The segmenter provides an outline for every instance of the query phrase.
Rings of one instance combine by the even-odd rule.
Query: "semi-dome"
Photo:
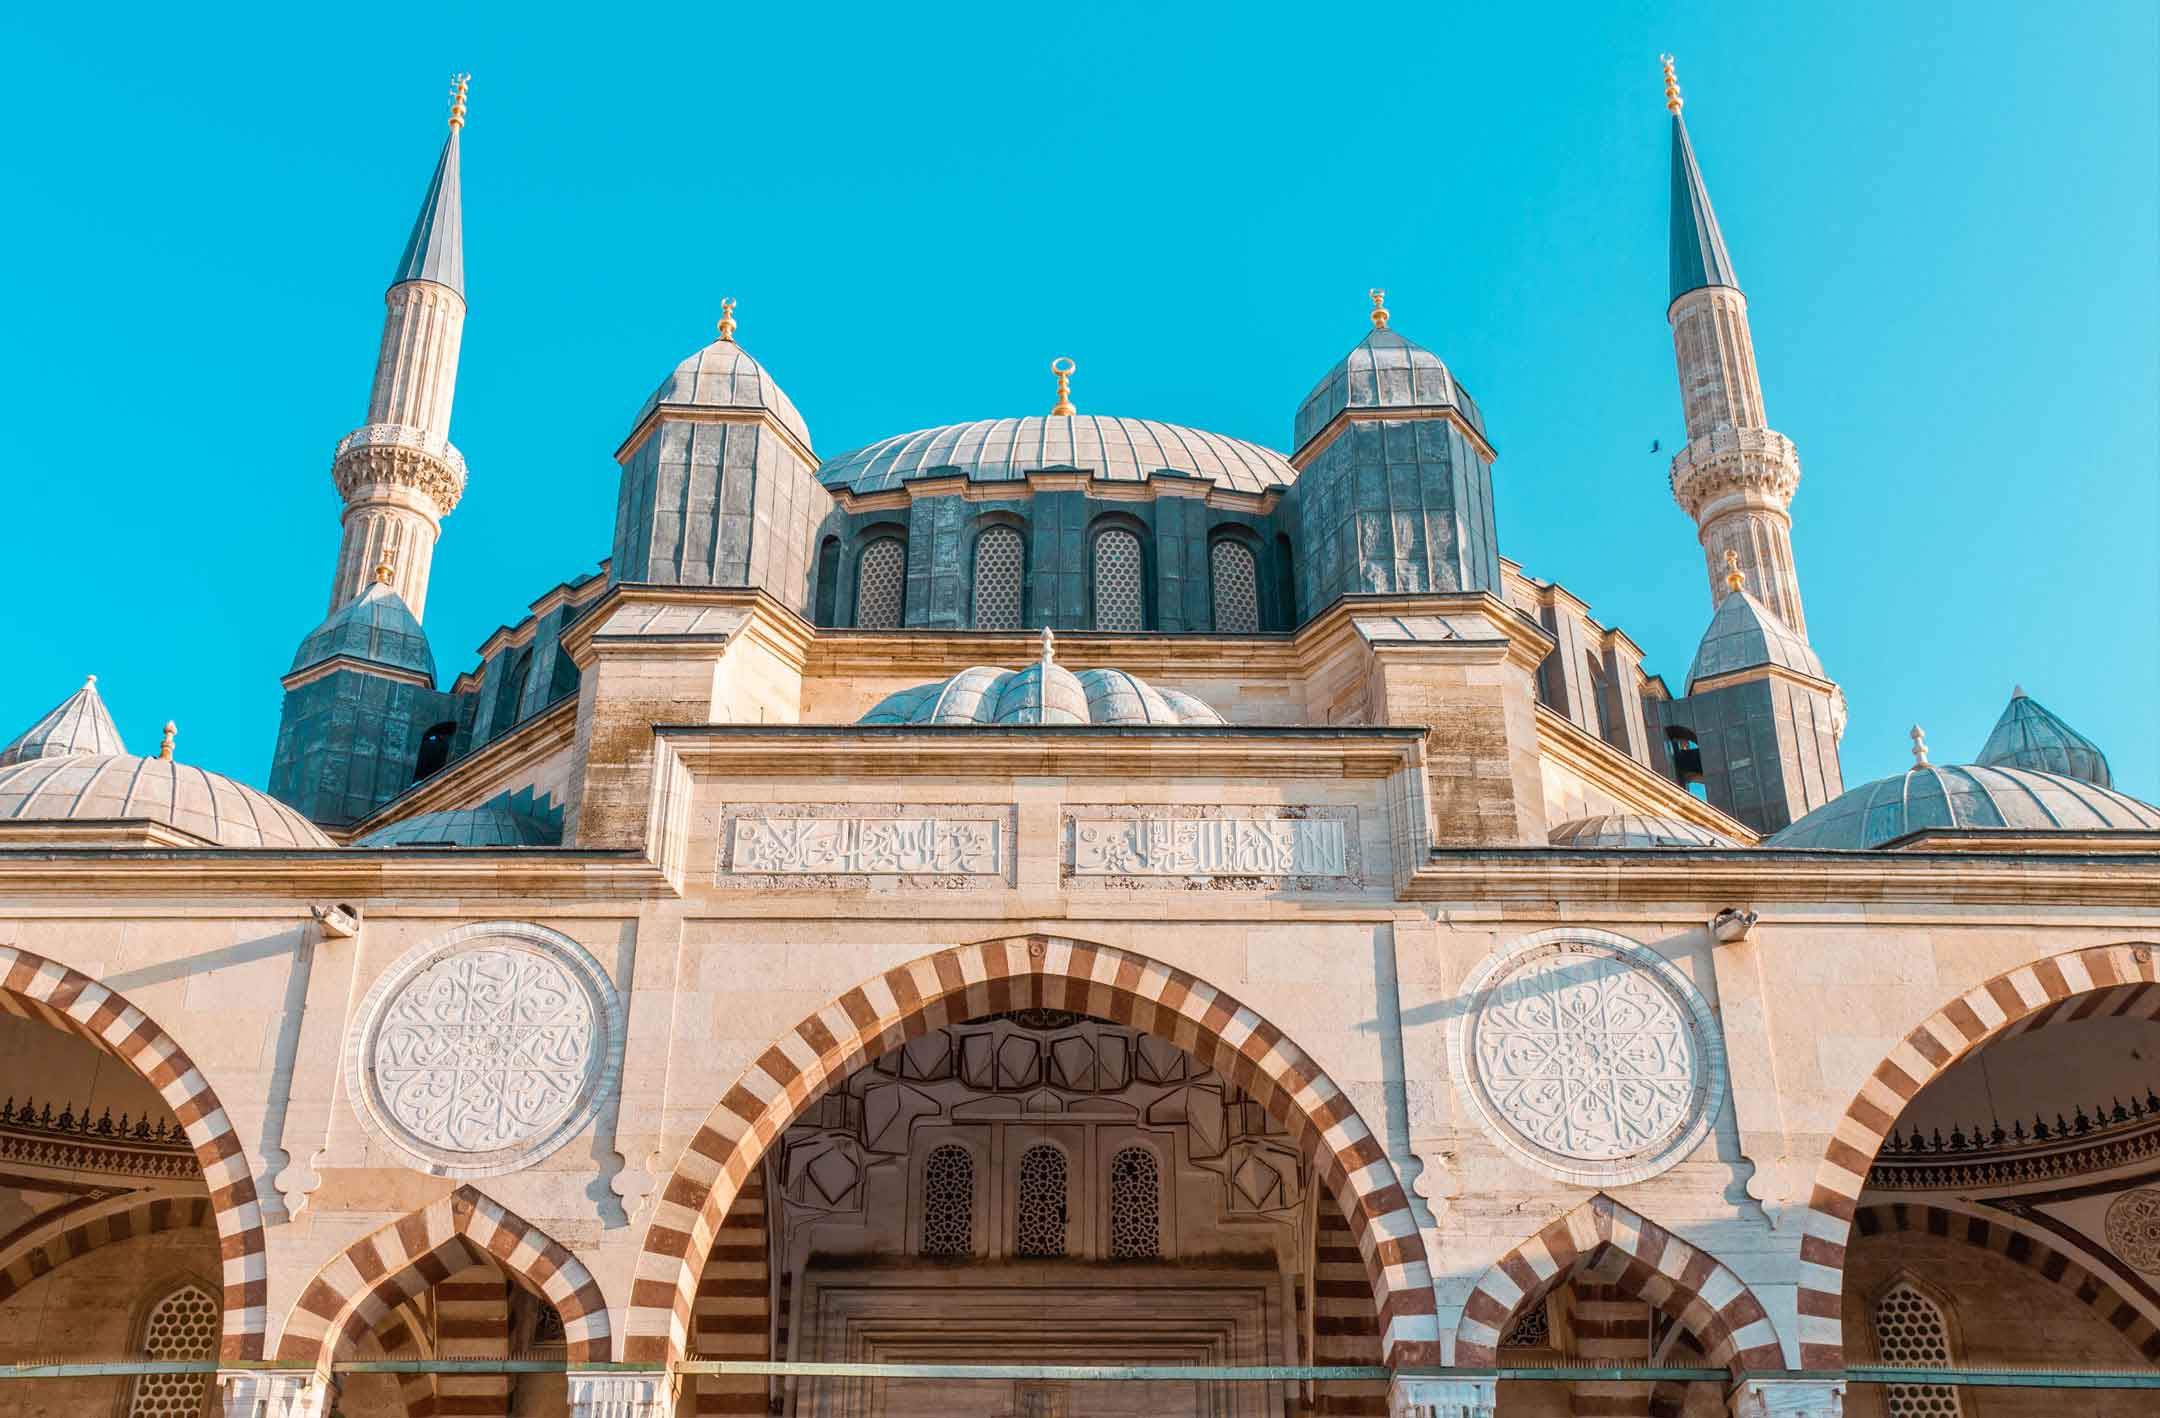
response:
[[[896,488],[916,478],[961,475],[975,481],[1014,481],[1035,470],[1080,470],[1102,479],[1137,482],[1159,473],[1201,478],[1233,490],[1256,493],[1291,484],[1298,474],[1281,454],[1246,441],[1183,426],[1141,419],[1079,414],[985,420],[941,426],[888,438],[824,462],[817,474],[826,487],[868,493]]]
[[[1189,694],[1157,687],[1117,669],[1067,670],[1047,658],[1020,671],[974,666],[947,680],[906,689],[888,696],[861,718],[861,724],[1100,725],[1222,724],[1222,718],[1209,706]]]
[[[302,641],[288,673],[297,672],[341,656],[420,674],[432,685],[436,676],[432,653],[421,626],[400,596],[388,584],[377,580],[353,600],[333,613]]]
[[[1293,446],[1300,449],[1345,409],[1426,408],[1454,408],[1482,437],[1484,433],[1481,412],[1439,357],[1392,330],[1381,326],[1375,329],[1322,377],[1302,403],[1295,418]]]
[[[33,822],[155,820],[226,848],[330,848],[335,845],[311,822],[275,799],[226,777],[164,758],[142,758],[124,754],[76,755],[36,758],[0,769],[0,824]]]
[[[2076,779],[2109,789],[2113,780],[2106,756],[2098,746],[2017,687],[1975,761],[1982,766],[2033,769]]]
[[[480,807],[420,814],[392,823],[353,842],[357,848],[431,847],[502,848],[560,845],[560,828],[532,815],[514,810],[502,804],[488,804]]]
[[[1775,612],[1740,587],[1730,588],[1719,602],[1689,668],[1686,682],[1691,695],[1699,681],[1746,669],[1774,667],[1819,680],[1828,679],[1819,658],[1805,640],[1789,628]]]
[[[1943,766],[1920,763],[1902,773],[1855,787],[1766,840],[1766,847],[1832,850],[1865,850],[1930,827],[2019,831],[2160,830],[2160,809],[2096,785],[2056,774],[2016,768],[1977,765]]]
[[[118,731],[95,686],[96,675],[88,676],[83,686],[53,708],[0,751],[0,769],[11,764],[44,757],[85,754],[124,754],[126,750]]]
[[[806,449],[812,447],[807,424],[773,377],[734,340],[730,331],[682,361],[646,402],[632,425],[641,424],[656,408],[717,409],[767,412]],[[732,328],[732,318],[723,324]]]
[[[1678,819],[1648,814],[1602,814],[1572,820],[1552,828],[1547,836],[1550,846],[1577,849],[1642,848],[1739,847],[1735,840]]]

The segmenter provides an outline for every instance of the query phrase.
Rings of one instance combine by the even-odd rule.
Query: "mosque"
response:
[[[1368,329],[1318,375],[1279,449],[1179,425],[1080,409],[1061,361],[1050,409],[914,431],[833,455],[724,315],[627,420],[611,553],[598,574],[546,587],[446,680],[423,623],[439,543],[448,577],[480,575],[441,533],[463,497],[498,495],[449,440],[465,315],[459,178],[465,89],[392,279],[365,419],[334,447],[342,530],[320,623],[297,625],[265,794],[122,732],[92,681],[0,751],[0,1413],[295,1418],[473,1415],[1102,1418],[1974,1415],[2151,1413],[2160,1345],[2160,811],[2114,789],[2105,752],[2021,690],[1987,739],[1873,783],[1844,781],[1838,647],[1810,641],[1791,529],[1799,454],[1769,422],[1743,295],[1668,70],[1671,328],[1687,436],[1669,476],[1704,558],[1704,634],[1672,681],[1577,596],[1501,554],[1491,489],[1505,424],[1373,297]]]

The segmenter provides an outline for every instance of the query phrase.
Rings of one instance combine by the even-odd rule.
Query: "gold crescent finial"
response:
[[[174,754],[174,744],[177,730],[175,721],[169,720],[164,726],[158,757],[161,761],[172,761]]]
[[[1660,58],[1663,69],[1665,105],[1670,112],[1678,116],[1683,106],[1683,101],[1676,73],[1674,56],[1664,53]]]
[[[1369,297],[1373,307],[1370,314],[1371,320],[1376,329],[1387,329],[1391,313],[1385,307],[1386,293],[1384,289],[1376,287],[1369,290]]]
[[[1738,591],[1742,589],[1745,578],[1739,567],[1739,559],[1735,550],[1728,548],[1724,554],[1725,574],[1725,583],[1729,591]]]
[[[464,127],[467,104],[467,95],[471,76],[468,72],[453,75],[453,88],[451,92],[451,108],[448,127],[454,132]]]
[[[1074,361],[1066,357],[1059,357],[1051,362],[1051,369],[1057,379],[1058,401],[1051,411],[1051,416],[1073,416],[1076,410],[1070,399],[1070,380],[1077,367]]]
[[[375,581],[385,586],[392,585],[395,561],[395,548],[386,545],[382,551],[375,572]]]
[[[733,314],[737,301],[733,298],[724,298],[721,302],[723,314],[717,325],[720,340],[724,342],[733,342],[735,329],[737,324]]]

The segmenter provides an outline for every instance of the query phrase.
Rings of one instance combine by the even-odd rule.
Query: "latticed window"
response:
[[[1042,1143],[1024,1153],[1019,1164],[1015,1213],[1015,1255],[1026,1258],[1054,1258],[1066,1255],[1067,1189],[1067,1161],[1061,1149]]]
[[[1150,1259],[1160,1256],[1160,1168],[1155,1154],[1147,1148],[1134,1146],[1122,1150],[1113,1157],[1110,1170],[1110,1256],[1115,1259]]]
[[[921,1254],[927,1257],[966,1257],[973,1253],[974,1159],[968,1149],[955,1143],[933,1148],[925,1162]]]
[[[1018,529],[996,524],[983,530],[977,539],[974,562],[973,623],[979,629],[1014,629],[1022,624],[1023,592],[1023,539]]]
[[[1228,539],[1215,541],[1211,549],[1211,576],[1215,631],[1229,633],[1256,633],[1260,628],[1256,559],[1249,547]]]
[[[1899,1281],[1878,1300],[1874,1311],[1879,1358],[1887,1365],[1944,1368],[1951,1366],[1948,1329],[1943,1313],[1933,1300],[1908,1282]],[[1956,1389],[1950,1385],[1899,1383],[1884,1386],[1885,1409],[1890,1418],[1960,1418],[1962,1410]]]
[[[862,553],[858,569],[855,623],[859,628],[892,629],[901,627],[904,606],[906,559],[906,544],[898,538],[883,538],[870,544]]]
[[[1501,1341],[1502,1348],[1541,1348],[1551,1345],[1551,1335],[1547,1303],[1541,1299],[1518,1314]]]
[[[187,1282],[155,1302],[145,1320],[141,1350],[148,1359],[170,1361],[215,1359],[219,1351],[221,1301],[202,1286]],[[202,1411],[211,1375],[201,1373],[144,1375],[135,1379],[126,1411],[127,1418],[198,1418]]]
[[[1094,627],[1099,630],[1136,631],[1144,630],[1143,553],[1139,536],[1125,528],[1111,528],[1098,533],[1094,543]]]

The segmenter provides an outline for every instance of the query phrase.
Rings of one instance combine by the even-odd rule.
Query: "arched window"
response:
[[[906,566],[906,544],[899,537],[885,537],[872,542],[862,552],[858,569],[855,622],[859,628],[896,629],[903,624]]]
[[[986,629],[1016,629],[1022,625],[1024,552],[1021,531],[1008,525],[985,526],[977,538],[974,557],[973,626]]]
[[[1112,1259],[1150,1259],[1160,1257],[1160,1166],[1154,1153],[1145,1147],[1133,1146],[1119,1151],[1112,1160],[1110,1171],[1110,1226],[1109,1253]]]
[[[813,623],[820,626],[832,626],[836,621],[840,545],[838,537],[828,536],[821,543],[817,558]]]
[[[1128,528],[1114,527],[1101,531],[1095,538],[1093,552],[1094,591],[1093,604],[1094,629],[1135,632],[1145,630],[1144,587],[1144,562],[1140,537]]]
[[[1063,1152],[1051,1144],[1039,1144],[1025,1151],[1019,1163],[1015,1212],[1015,1255],[1023,1258],[1054,1258],[1066,1255],[1067,1201],[1067,1161]]]
[[[947,1143],[934,1148],[927,1157],[924,1170],[921,1254],[926,1257],[966,1257],[973,1253],[974,1158],[966,1147]]]
[[[1260,612],[1256,560],[1251,549],[1241,542],[1225,538],[1213,542],[1210,553],[1214,630],[1226,633],[1257,633],[1260,628]]]
[[[206,1360],[218,1358],[221,1324],[221,1301],[202,1285],[187,1280],[157,1300],[145,1314],[138,1350],[146,1359],[166,1361]],[[202,1373],[138,1375],[129,1393],[125,1418],[196,1418],[202,1411],[211,1375]]]
[[[1947,1368],[1952,1364],[1948,1327],[1940,1306],[1908,1280],[1899,1280],[1883,1293],[1873,1309],[1879,1359],[1886,1364]],[[1898,1383],[1884,1386],[1884,1406],[1888,1418],[1958,1418],[1963,1413],[1956,1388],[1950,1385]]]
[[[453,720],[430,727],[423,735],[416,759],[413,781],[418,782],[441,770],[447,763],[457,726]]]

